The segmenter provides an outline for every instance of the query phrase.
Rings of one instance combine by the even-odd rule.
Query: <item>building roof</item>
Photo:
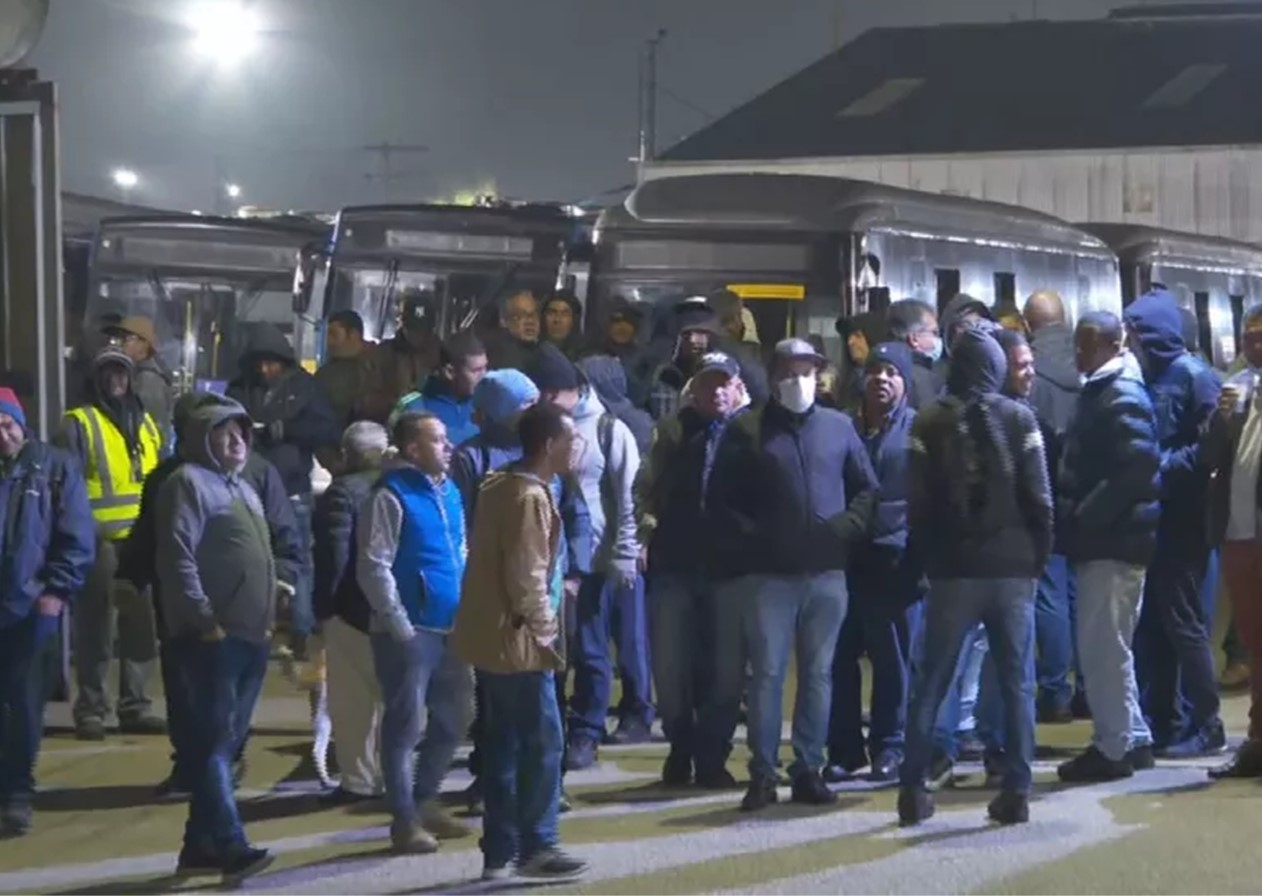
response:
[[[1062,150],[1262,143],[1262,117],[1255,114],[1256,86],[1262,79],[1262,3],[1119,10],[1107,19],[1058,22],[1034,21],[872,30],[660,154],[661,161],[760,160],[796,158]]]

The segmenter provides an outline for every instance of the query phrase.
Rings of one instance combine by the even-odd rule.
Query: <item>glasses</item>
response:
[[[530,321],[537,321],[539,317],[538,312],[517,312],[506,316],[506,321],[513,323],[520,323]]]

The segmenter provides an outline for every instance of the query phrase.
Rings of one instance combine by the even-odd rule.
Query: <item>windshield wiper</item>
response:
[[[391,257],[388,262],[385,269],[386,275],[386,281],[378,310],[376,326],[376,338],[379,342],[383,339],[386,326],[386,318],[390,308],[398,281],[400,264],[397,258]]]
[[[499,301],[513,282],[517,273],[522,266],[524,262],[513,262],[506,270],[494,289],[490,291],[488,299],[484,302],[475,304],[462,321],[459,329],[464,330],[473,326],[477,319],[482,308],[497,305]]]

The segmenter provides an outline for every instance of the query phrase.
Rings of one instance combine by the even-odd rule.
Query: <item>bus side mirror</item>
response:
[[[304,247],[300,253],[294,279],[292,295],[292,306],[295,314],[305,316],[311,307],[313,290],[320,265],[324,263],[326,256],[323,246],[314,242]]]

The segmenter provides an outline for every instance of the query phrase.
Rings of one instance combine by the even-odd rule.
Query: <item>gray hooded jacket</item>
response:
[[[241,420],[248,440],[252,422],[240,404],[224,398],[220,403],[198,407],[190,417],[180,447],[183,463],[160,488],[158,503],[157,574],[167,632],[172,639],[209,634],[218,626],[229,636],[259,644],[266,643],[274,626],[277,573],[262,503],[253,488],[237,473],[224,470],[212,456],[209,439],[212,429],[233,418]]]

